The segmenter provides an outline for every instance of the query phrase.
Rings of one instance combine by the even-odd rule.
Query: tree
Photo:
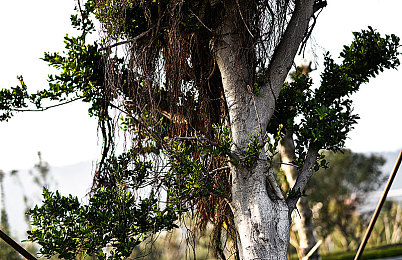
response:
[[[103,247],[112,246],[109,256],[116,258],[128,256],[134,247],[150,234],[175,227],[175,221],[190,211],[198,217],[201,229],[210,220],[214,226],[214,247],[218,258],[224,258],[221,241],[224,226],[233,237],[241,259],[285,259],[289,238],[290,216],[314,171],[326,164],[319,149],[337,150],[341,148],[348,133],[358,117],[352,113],[350,94],[385,68],[394,68],[399,64],[397,48],[400,40],[393,35],[383,37],[372,28],[354,33],[355,40],[341,52],[342,62],[339,66],[328,54],[325,58],[325,69],[321,76],[321,87],[313,89],[311,79],[302,76],[289,83],[284,83],[297,51],[302,48],[314,25],[317,13],[327,3],[320,1],[236,1],[232,0],[168,1],[87,1],[84,6],[78,5],[79,14],[72,16],[72,24],[83,33],[77,37],[66,37],[66,54],[45,54],[44,60],[61,71],[49,78],[49,88],[30,95],[21,76],[19,86],[0,91],[0,109],[5,110],[1,118],[6,121],[15,111],[28,110],[29,101],[41,109],[47,109],[42,102],[47,99],[63,103],[81,99],[92,104],[89,113],[98,117],[103,140],[102,156],[94,179],[93,193],[88,205],[82,205],[75,198],[44,190],[44,206],[30,210],[35,228],[29,232],[29,239],[39,242],[45,255],[59,253],[61,257],[72,258],[79,252],[106,258]],[[276,181],[272,163],[278,142],[290,132],[295,143],[295,159],[290,163],[300,170],[291,190],[283,192]],[[113,145],[115,124],[112,114],[119,114],[121,127],[131,134],[131,149],[120,155],[115,155]],[[106,36],[98,42],[87,44],[84,39],[93,29],[91,13],[100,21]]]
[[[384,164],[384,160],[381,156],[373,155],[367,156],[363,154],[354,153],[349,150],[345,150],[341,153],[329,153],[325,156],[330,162],[330,167],[327,169],[320,169],[312,178],[306,190],[310,194],[309,199],[311,204],[320,203],[321,206],[315,220],[315,225],[319,227],[318,232],[320,236],[324,238],[331,234],[335,229],[339,232],[345,242],[344,249],[349,250],[354,247],[357,248],[360,242],[360,237],[358,233],[358,227],[368,223],[361,223],[362,219],[358,217],[357,206],[364,203],[365,197],[367,193],[375,190],[387,179],[382,174],[380,167]]]
[[[400,202],[392,200],[385,202],[383,211],[379,217],[378,222],[374,229],[372,234],[371,241],[367,244],[372,247],[383,245],[385,240],[385,244],[397,244],[401,237],[402,227],[401,229],[402,213],[402,206]]]

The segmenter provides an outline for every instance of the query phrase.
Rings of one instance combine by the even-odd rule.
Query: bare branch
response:
[[[279,162],[272,162],[270,163],[285,165],[292,166],[298,168],[298,165],[292,164],[293,163]]]
[[[292,189],[294,191],[298,191],[301,193],[303,192],[307,184],[307,183],[311,177],[313,175],[314,171],[313,169],[318,155],[319,149],[315,148],[315,146],[311,145],[307,153],[306,158],[301,171]],[[290,197],[286,200],[290,210],[291,213],[296,206],[296,205],[299,198],[297,197]]]
[[[83,97],[77,97],[77,98],[69,100],[65,102],[60,103],[46,107],[37,109],[11,109],[11,111],[22,112],[39,112],[47,110],[51,108],[57,107],[60,106],[71,103],[78,100],[83,99]]]
[[[253,103],[257,118],[260,132],[261,143],[264,144],[264,135],[262,129],[261,121],[257,107],[256,102],[253,91],[250,86],[251,85],[247,85],[248,90],[250,95],[251,95],[253,102]]]
[[[202,22],[202,20],[191,10],[190,9],[191,14],[195,17],[196,17],[199,22],[200,22],[203,27],[204,25],[204,29],[205,28],[212,33],[212,30]]]
[[[313,20],[313,22],[312,24],[306,32],[305,36],[300,48],[298,55],[300,55],[302,52],[303,54],[306,47],[307,43],[307,42],[310,37],[313,30],[316,24],[317,18],[320,14],[322,10],[327,4],[327,2],[326,1],[322,1],[315,4],[314,3],[313,12],[314,12],[312,16]],[[316,16],[315,14],[318,10],[318,14]],[[304,54],[303,55],[304,57]]]
[[[228,166],[222,166],[224,167],[217,168],[210,171],[209,173],[212,174],[219,171],[224,170],[230,169],[230,167]]]
[[[203,136],[195,137],[180,136],[177,136],[173,137],[173,140],[178,140],[199,141],[205,141],[209,143],[213,143],[213,141]]]
[[[309,25],[310,19],[312,17],[313,13],[314,0],[307,0],[305,1],[297,0],[295,6],[292,16],[283,35],[281,40],[275,50],[268,69],[266,77],[266,82],[269,82],[274,93],[274,99],[276,99],[278,95],[285,79],[292,65],[295,56],[299,47],[303,40],[303,37]],[[270,95],[269,87],[265,87],[262,94],[264,96]]]
[[[81,19],[84,19],[83,12],[81,6],[80,0],[77,0],[77,4],[79,11],[81,15]]]
[[[143,32],[135,37],[128,40],[123,41],[112,44],[108,46],[102,48],[101,50],[107,50],[118,46],[121,45],[129,43],[135,42],[149,33],[153,28],[154,27],[152,27],[147,30],[148,31]]]
[[[327,6],[327,1],[323,0],[325,1],[319,1],[314,4],[313,11],[315,13],[323,8]]]
[[[238,8],[239,13],[244,24],[248,32],[253,39],[254,37],[254,36],[250,30],[247,24],[247,23],[244,18],[241,10],[240,5],[238,0],[236,0],[236,1]]]
[[[269,168],[267,174],[267,179],[274,192],[274,193],[278,199],[284,200],[284,197],[281,189],[278,184],[277,180],[275,179],[274,172],[272,168]]]

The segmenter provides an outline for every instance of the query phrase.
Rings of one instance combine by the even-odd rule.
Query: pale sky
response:
[[[52,166],[62,166],[98,158],[100,154],[98,143],[96,120],[87,115],[87,104],[77,103],[43,112],[20,113],[7,122],[0,123],[0,169],[6,170],[31,168],[37,160],[36,153],[41,151],[45,160]],[[0,24],[2,34],[0,45],[2,51],[0,67],[0,89],[17,85],[16,75],[22,74],[31,91],[45,87],[47,75],[52,72],[45,62],[40,60],[44,51],[63,51],[63,36],[68,32],[72,32],[69,19],[75,4],[73,0],[56,1],[52,0],[15,0],[1,2]],[[357,152],[369,152],[392,151],[401,149],[402,122],[399,117],[402,94],[402,67],[397,71],[387,71],[361,89],[354,97],[355,112],[361,116],[347,143],[347,147]],[[398,0],[329,0],[328,5],[319,16],[313,35],[316,45],[316,53],[321,59],[323,51],[330,51],[334,57],[337,57],[344,44],[349,44],[352,38],[351,31],[358,31],[370,25],[383,33],[393,33],[402,38],[402,2]]]

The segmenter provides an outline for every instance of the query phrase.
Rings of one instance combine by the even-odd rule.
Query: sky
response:
[[[42,112],[19,113],[7,122],[0,123],[0,169],[7,171],[14,169],[29,169],[37,160],[37,151],[41,151],[44,159],[52,166],[62,166],[100,158],[100,145],[97,132],[97,121],[87,115],[88,104],[74,103]],[[63,38],[66,33],[73,33],[69,19],[75,4],[73,0],[56,1],[52,0],[15,0],[1,2],[0,23],[2,35],[0,42],[1,57],[0,68],[0,89],[17,85],[16,75],[23,75],[31,92],[46,87],[47,74],[54,72],[45,62],[39,59],[45,51],[63,51]],[[355,111],[361,118],[346,143],[346,147],[356,152],[370,152],[393,151],[401,149],[402,122],[399,115],[402,93],[401,82],[402,68],[398,71],[387,71],[362,87],[360,91],[353,96]],[[338,57],[343,45],[351,42],[352,36],[351,32],[363,29],[370,25],[382,33],[394,33],[402,38],[402,2],[398,0],[328,0],[328,5],[318,18],[311,42],[314,42],[315,54],[321,62],[323,53],[329,51],[333,57]],[[312,78],[319,82],[320,63],[312,74]],[[311,51],[306,51],[307,60],[311,55]]]
[[[98,148],[97,123],[95,119],[89,117],[87,111],[88,105],[80,102],[42,112],[19,113],[8,122],[0,122],[0,169],[6,170],[31,168],[37,160],[37,151],[41,151],[44,159],[54,166],[70,165],[78,162],[97,159],[100,152]],[[36,1],[22,0],[14,0],[12,1],[2,1],[0,20],[2,36],[0,42],[0,47],[2,51],[0,69],[0,88],[6,88],[17,85],[16,75],[23,75],[28,88],[33,92],[47,86],[47,75],[56,72],[40,59],[45,51],[56,52],[62,52],[64,46],[63,37],[68,33],[73,35],[74,31],[70,25],[70,14],[74,12],[75,0],[56,1],[52,0],[40,0]]]

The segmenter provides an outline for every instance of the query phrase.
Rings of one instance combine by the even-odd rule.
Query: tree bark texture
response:
[[[267,85],[263,87],[259,96],[255,96],[249,88],[254,85],[253,79],[254,65],[253,55],[247,45],[247,37],[253,37],[244,34],[240,26],[245,26],[238,9],[238,2],[227,1],[225,5],[225,12],[223,24],[218,30],[218,36],[213,46],[217,64],[221,74],[225,97],[228,109],[233,143],[232,152],[242,158],[245,149],[253,136],[260,138],[265,135],[266,128],[275,108],[275,101],[279,94],[299,46],[308,27],[309,21],[313,13],[313,0],[307,1],[296,1],[296,6],[281,41],[274,52],[266,78]],[[230,165],[232,180],[232,198],[231,205],[238,234],[238,245],[241,259],[286,259],[289,241],[290,223],[289,207],[278,185],[275,181],[266,155],[262,152],[254,166],[248,167],[241,163]]]

